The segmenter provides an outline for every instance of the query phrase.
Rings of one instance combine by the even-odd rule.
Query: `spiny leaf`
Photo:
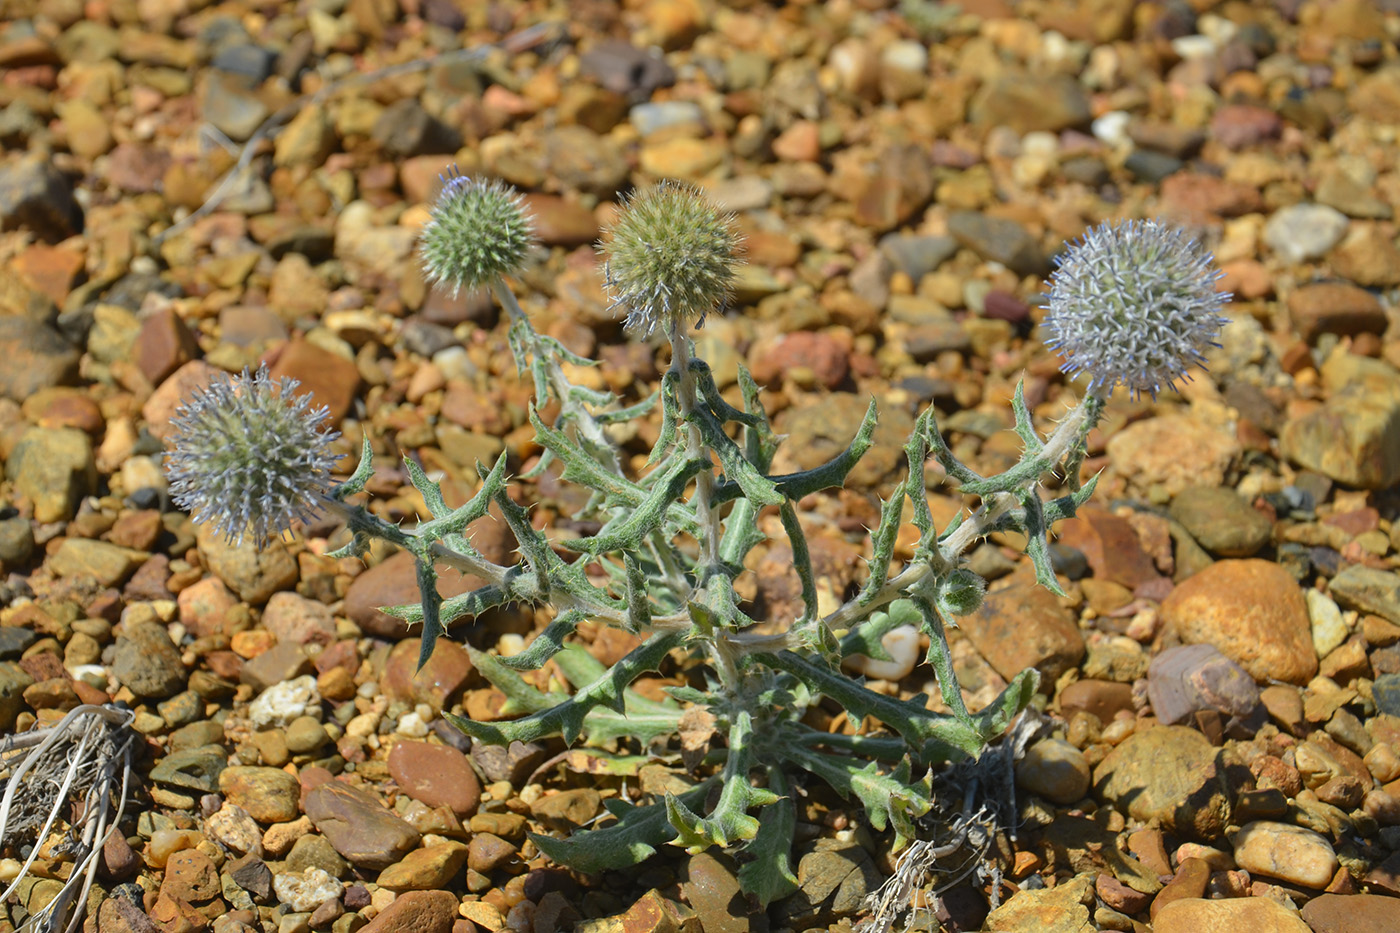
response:
[[[562,735],[567,744],[572,744],[579,736],[588,712],[598,706],[622,712],[624,708],[624,689],[642,673],[656,670],[669,651],[683,643],[684,633],[668,633],[654,636],[632,651],[596,680],[578,689],[570,699],[515,721],[492,723],[480,723],[463,720],[459,728],[482,741],[502,745],[515,741],[529,742],[554,735]]]
[[[441,516],[420,525],[418,531],[419,536],[428,540],[448,540],[451,535],[462,534],[468,525],[486,514],[492,501],[504,490],[508,457],[503,453],[497,459],[491,470],[485,475],[481,486],[469,501],[455,510],[445,511]],[[438,491],[434,499],[446,510]],[[432,483],[434,491],[440,490],[438,484]],[[461,549],[459,544],[448,543],[454,548]]]
[[[738,483],[745,497],[760,505],[774,505],[782,503],[784,499],[771,479],[762,475],[744,456],[732,439],[725,434],[720,420],[703,407],[697,407],[692,413],[693,422],[698,428],[705,443],[718,457],[727,479]]]
[[[737,876],[742,890],[758,898],[762,908],[795,892],[798,887],[798,880],[792,869],[790,859],[796,824],[796,809],[787,780],[780,767],[768,765],[768,789],[778,798],[764,809],[757,833],[743,851],[752,858],[739,868]]]
[[[648,534],[659,525],[666,511],[679,499],[688,483],[706,464],[699,459],[677,458],[668,469],[666,479],[648,493],[647,497],[620,521],[611,523],[592,538],[571,540],[565,544],[571,549],[583,553],[595,555],[609,551],[635,549]]]
[[[565,840],[532,833],[529,837],[540,851],[553,861],[586,874],[629,868],[639,864],[672,838],[675,832],[668,821],[665,807],[657,804],[637,807],[618,801],[609,801],[609,810],[619,817],[616,823],[598,829],[579,831]],[[702,806],[706,796],[719,779],[715,775],[676,798],[689,807]]]
[[[931,777],[928,773],[919,781],[912,780],[909,758],[903,759],[893,772],[883,772],[877,763],[871,762],[862,767],[857,759],[836,757],[784,740],[783,753],[792,762],[818,776],[845,798],[855,796],[863,805],[872,827],[879,831],[891,826],[896,833],[895,847],[900,848],[904,842],[917,835],[913,820],[927,813],[932,806]]]
[[[1030,454],[1039,453],[1043,448],[1043,443],[1035,431],[1024,399],[1024,379],[1020,379],[1017,383],[1012,403],[1013,410],[1016,422],[1015,431],[1022,441],[1026,452]]]
[[[521,652],[509,658],[501,658],[501,663],[517,671],[534,670],[538,669],[564,647],[563,640],[575,630],[578,624],[586,619],[586,614],[580,611],[573,610],[561,613]]]
[[[892,657],[883,646],[883,636],[901,625],[918,626],[922,620],[917,610],[908,599],[900,599],[888,604],[883,611],[875,611],[863,622],[840,639],[841,658],[859,654],[878,661],[893,661]]]
[[[928,748],[930,754],[949,746],[973,758],[981,752],[984,742],[971,725],[952,716],[932,712],[919,704],[918,700],[906,701],[876,693],[841,673],[827,669],[789,651],[773,653],[754,653],[750,658],[769,667],[792,674],[804,683],[816,694],[824,694],[839,703],[853,719],[872,716],[902,736],[922,756]]]
[[[728,846],[735,842],[755,838],[760,822],[746,812],[752,807],[772,804],[778,797],[767,789],[753,787],[748,776],[753,763],[753,732],[751,715],[746,711],[739,711],[731,724],[728,736],[728,751],[721,777],[722,787],[718,801],[710,813],[703,819],[669,793],[666,797],[667,817],[678,834],[672,844],[686,848],[690,854],[697,854],[715,845]]]
[[[362,437],[361,455],[355,470],[345,481],[331,490],[331,495],[336,499],[342,502],[350,496],[361,492],[373,474],[373,454],[368,434],[366,432]]]
[[[431,562],[420,557],[416,561],[416,576],[422,602],[423,618],[423,629],[420,642],[419,671],[423,668],[431,657],[437,640],[444,629],[440,616],[440,610],[442,599],[437,589],[437,573]]]
[[[870,448],[878,418],[876,403],[872,398],[862,423],[855,436],[845,451],[827,463],[810,470],[770,477],[780,492],[787,498],[797,500],[808,494],[829,488],[842,486],[851,471]],[[727,481],[716,486],[712,501],[717,505],[738,497],[741,491],[737,483]]]
[[[805,535],[800,526],[795,508],[790,501],[784,501],[780,509],[780,515],[783,527],[789,541],[792,554],[793,567],[799,578],[804,609],[802,616],[794,625],[802,626],[817,618],[818,612],[816,587],[811,559]]]

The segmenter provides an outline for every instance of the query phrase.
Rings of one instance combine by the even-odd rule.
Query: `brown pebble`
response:
[[[1182,862],[1174,878],[1154,898],[1151,906],[1150,915],[1154,920],[1162,909],[1174,901],[1190,898],[1198,898],[1202,897],[1210,877],[1210,867],[1203,859],[1189,858]]]

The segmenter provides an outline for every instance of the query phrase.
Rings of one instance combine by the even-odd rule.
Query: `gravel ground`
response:
[[[0,730],[15,734],[56,723],[79,703],[123,702],[133,713],[132,802],[104,847],[86,925],[102,933],[396,933],[852,930],[896,861],[858,808],[813,785],[799,805],[800,893],[761,912],[740,895],[729,855],[658,855],[635,872],[582,876],[550,865],[525,836],[589,824],[609,797],[657,794],[692,779],[668,749],[618,775],[558,744],[473,749],[440,716],[498,717],[503,696],[478,676],[460,642],[512,654],[546,621],[525,608],[498,611],[459,628],[416,679],[417,637],[377,609],[413,598],[412,559],[377,547],[368,561],[329,559],[346,534],[328,521],[262,550],[226,545],[171,507],[159,463],[175,404],[214,373],[266,362],[330,408],[347,472],[364,436],[373,444],[375,511],[393,521],[427,514],[400,463],[415,456],[456,505],[476,489],[475,463],[508,452],[518,474],[539,456],[496,307],[482,298],[428,289],[412,253],[439,175],[449,166],[504,179],[526,193],[542,243],[514,288],[538,328],[603,365],[574,375],[637,400],[655,388],[665,350],[625,339],[604,298],[593,243],[630,189],[667,176],[695,181],[738,217],[747,255],[733,305],[696,335],[723,387],[747,364],[787,441],[778,469],[810,467],[847,442],[873,394],[882,410],[877,446],[843,491],[802,501],[824,599],[861,585],[869,525],[904,464],[900,447],[919,410],[932,403],[957,455],[986,473],[1017,459],[1009,401],[1018,378],[1042,428],[1078,397],[1036,335],[1043,281],[1063,243],[1110,217],[1157,217],[1185,226],[1213,249],[1234,299],[1221,346],[1181,395],[1111,400],[1084,470],[1101,475],[1094,506],[1056,530],[1064,599],[1040,589],[1014,541],[993,537],[971,559],[994,582],[985,606],[954,634],[955,661],[971,706],[985,704],[1028,665],[1042,671],[1044,713],[1022,730],[1014,818],[991,838],[979,873],[913,899],[919,925],[951,931],[1392,931],[1400,906],[1400,331],[1396,327],[1400,4],[1392,0],[969,0],[957,7],[920,0],[476,2],[472,0],[9,0],[0,43]],[[56,897],[74,866],[72,849],[14,831],[0,852],[0,883],[37,861],[0,908],[0,931],[14,929]],[[800,599],[788,552],[761,546],[739,582],[754,611],[779,619]],[[515,484],[541,523],[577,509],[574,492],[549,475]],[[885,679],[904,696],[930,689],[920,645],[902,641]],[[487,557],[509,563],[514,540],[488,515],[472,532]],[[581,627],[581,641],[604,662],[626,653],[626,637]],[[967,503],[942,486],[929,493],[940,522]],[[624,448],[642,463],[657,425],[645,424]],[[931,866],[923,887],[957,879],[958,858]],[[445,574],[446,595],[474,585]]]

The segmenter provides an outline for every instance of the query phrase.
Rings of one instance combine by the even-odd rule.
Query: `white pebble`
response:
[[[500,656],[504,658],[514,657],[524,650],[525,645],[523,636],[515,633],[508,633],[501,636],[498,640],[497,649]]]
[[[1094,137],[1107,144],[1114,146],[1126,145],[1130,143],[1127,131],[1128,126],[1131,121],[1131,115],[1123,111],[1109,111],[1096,118],[1091,125],[1091,130]]]
[[[1350,633],[1339,607],[1329,596],[1313,589],[1306,589],[1304,594],[1311,625],[1311,636],[1318,659],[1324,658],[1345,641]]]
[[[294,912],[306,912],[313,911],[327,901],[340,895],[342,890],[342,884],[321,868],[311,868],[301,873],[280,873],[273,878],[273,887],[279,901],[287,906]]]
[[[249,717],[255,727],[286,726],[293,720],[303,715],[315,715],[319,718],[321,698],[317,689],[315,678],[310,675],[303,675],[292,680],[269,687],[249,706]]]
[[[844,665],[847,669],[870,678],[896,681],[902,679],[912,672],[918,661],[919,633],[914,627],[905,625],[894,628],[882,637],[882,644],[892,660],[886,661],[873,659],[863,655],[855,655],[845,660]]]
[[[428,728],[426,724],[416,711],[411,711],[400,717],[395,731],[401,735],[413,738],[419,738],[426,737],[428,733]]]

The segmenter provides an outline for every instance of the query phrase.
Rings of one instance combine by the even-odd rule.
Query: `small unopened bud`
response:
[[[986,590],[986,582],[981,576],[965,568],[954,570],[938,582],[936,592],[936,606],[943,614],[953,616],[965,616],[977,610],[982,604]]]
[[[668,180],[629,198],[600,249],[606,261],[606,286],[614,307],[626,311],[625,327],[646,336],[659,326],[668,331],[672,326],[701,322],[706,314],[719,308],[730,296],[735,276],[739,239],[731,216],[716,210],[696,188]]]
[[[1154,397],[1163,386],[1175,387],[1177,379],[1189,380],[1189,369],[1204,366],[1204,351],[1213,346],[1226,320],[1218,314],[1231,297],[1214,287],[1221,274],[1212,267],[1212,255],[1182,231],[1153,221],[1130,221],[1093,228],[1057,259],[1058,268],[1051,276],[1045,324],[1051,335],[1046,344],[1064,357],[1063,371],[1073,374],[1086,371],[1091,377],[1089,391],[1106,397],[1116,385],[1123,384],[1134,397],[1144,392]]]
[[[208,522],[231,543],[239,544],[249,529],[259,542],[290,527],[294,521],[313,518],[332,486],[330,471],[338,459],[329,446],[340,435],[324,425],[329,409],[310,407],[311,394],[295,395],[296,381],[288,378],[273,380],[264,366],[251,376],[246,369],[239,378],[218,374],[207,388],[197,390],[180,405],[170,423],[176,428],[165,463],[173,500],[199,524]]]
[[[518,192],[499,181],[488,182],[459,175],[453,169],[441,178],[442,187],[431,209],[431,219],[423,226],[420,248],[424,273],[429,281],[449,286],[454,296],[462,290],[474,290],[486,286],[499,277],[517,272],[534,240],[533,222]]]

